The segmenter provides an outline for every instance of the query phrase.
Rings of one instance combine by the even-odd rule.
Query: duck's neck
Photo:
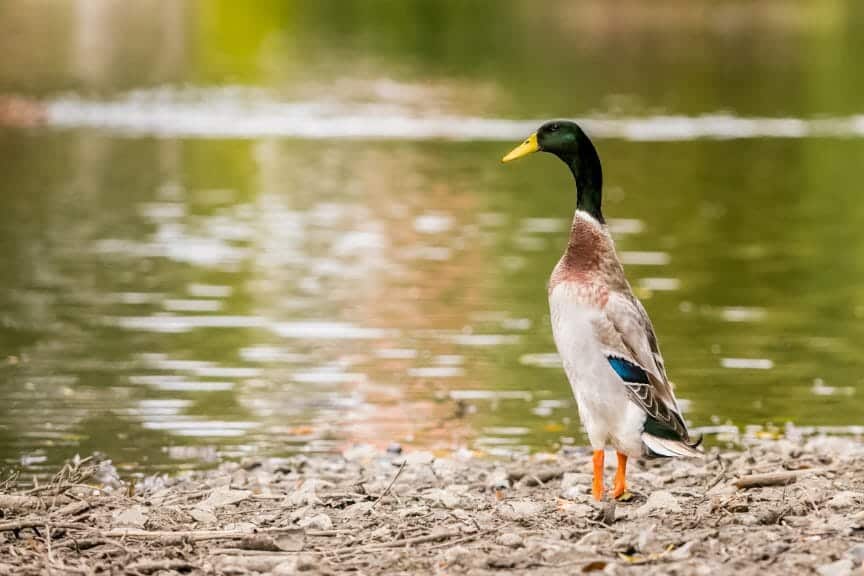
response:
[[[598,154],[589,139],[585,137],[580,143],[576,154],[559,156],[569,167],[574,177],[577,190],[577,210],[585,211],[601,223],[606,223],[601,210],[602,194],[602,169]]]

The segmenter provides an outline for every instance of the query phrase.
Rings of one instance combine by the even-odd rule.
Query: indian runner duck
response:
[[[562,120],[547,122],[501,160],[506,163],[536,152],[547,152],[556,156],[568,166],[576,182],[577,203],[567,247],[551,274],[548,290],[553,335],[566,374],[577,402],[579,414],[593,450],[592,497],[601,501],[605,492],[603,475],[605,447],[610,443],[617,452],[617,467],[612,496],[617,499],[626,494],[626,468],[628,457],[651,456],[678,457],[700,456],[700,439],[692,439],[669,381],[652,324],[642,304],[634,295],[626,278],[602,212],[602,171],[599,156],[591,141],[576,123]]]

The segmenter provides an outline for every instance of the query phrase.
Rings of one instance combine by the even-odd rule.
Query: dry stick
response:
[[[49,524],[45,524],[46,537],[45,538],[47,555],[48,571],[49,575],[51,572],[51,567],[53,563],[53,557],[51,539],[51,528]]]
[[[194,569],[196,566],[184,560],[146,560],[127,565],[127,571],[134,572],[148,573],[165,570],[172,570],[177,571]]]
[[[374,509],[383,498],[388,494],[406,466],[407,462],[407,459],[402,461],[400,467],[389,484],[381,495],[375,501],[370,508],[370,512]]]
[[[113,529],[99,534],[104,537],[115,538],[170,539],[189,539],[195,541],[226,539],[241,539],[257,535],[291,532],[301,530],[297,528],[275,528],[261,529],[257,531],[235,530],[190,530],[168,531],[152,531],[137,529],[122,529]],[[333,531],[311,531],[305,531],[306,536],[333,536]]]
[[[800,476],[809,473],[819,472],[822,470],[814,469],[799,471],[790,471],[742,476],[733,483],[737,488],[742,489],[758,487],[779,486],[784,486],[790,484],[795,483]]]
[[[390,548],[411,546],[417,544],[436,541],[450,538],[461,534],[460,530],[444,530],[417,537],[400,539],[378,544],[373,544],[365,546],[349,547],[326,551],[330,553],[361,552],[376,551]]]
[[[0,532],[20,530],[30,528],[39,528],[45,525],[44,519],[30,519],[4,523],[0,523]],[[53,526],[60,528],[88,530],[92,528],[85,523],[65,522],[53,522]]]
[[[262,557],[279,557],[283,559],[289,558],[295,556],[302,551],[257,550],[254,550],[238,548],[216,548],[214,549],[209,549],[208,554],[218,555],[239,556]]]
[[[450,547],[467,542],[471,541],[479,537],[484,536],[496,532],[493,528],[492,530],[487,530],[469,535],[463,538],[458,539],[450,542],[445,542],[434,545],[429,547],[428,550],[432,550],[450,546]]]
[[[6,495],[0,494],[0,508],[9,509],[16,509],[43,508],[50,506],[50,501],[39,497],[16,494]],[[66,502],[66,496],[60,496],[65,500],[61,500],[62,504]]]
[[[54,511],[53,514],[60,516],[68,515],[69,516],[76,516],[90,509],[92,503],[85,501],[73,502]]]
[[[726,475],[726,469],[721,467],[721,471],[705,486],[704,493],[706,494],[724,479]]]

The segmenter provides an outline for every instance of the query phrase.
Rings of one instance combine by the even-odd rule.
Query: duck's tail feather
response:
[[[704,455],[703,451],[698,449],[702,442],[701,434],[693,443],[682,439],[675,439],[665,438],[642,432],[641,439],[651,454],[663,457],[700,457]]]

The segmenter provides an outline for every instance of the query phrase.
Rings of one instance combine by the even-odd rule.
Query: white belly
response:
[[[642,455],[641,433],[644,427],[645,415],[641,409],[629,400],[624,384],[611,367],[594,335],[592,320],[601,313],[597,310],[581,303],[577,297],[573,284],[564,282],[555,286],[550,295],[551,324],[556,345],[578,406],[580,416],[594,450],[603,449],[609,442],[618,450],[632,456]]]

